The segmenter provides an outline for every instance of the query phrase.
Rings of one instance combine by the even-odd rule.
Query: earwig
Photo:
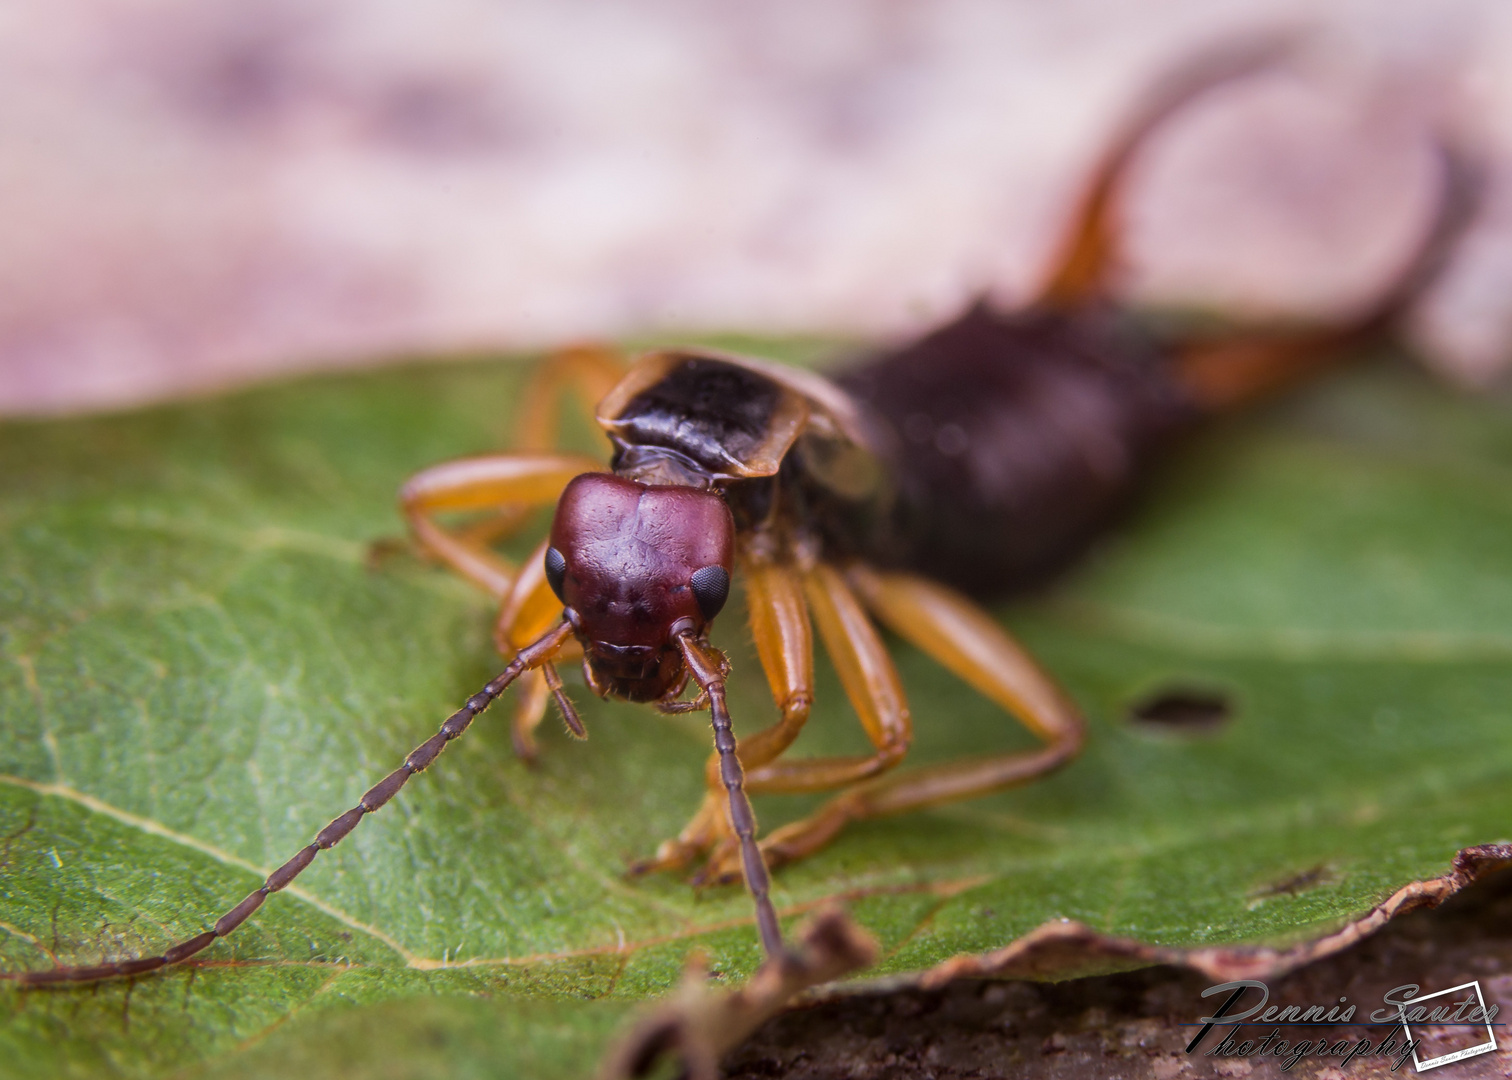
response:
[[[1156,126],[1196,95],[1265,61],[1243,57],[1195,70],[1153,97],[1097,169],[1064,250],[1034,304],[1009,314],[981,304],[912,344],[864,360],[832,380],[748,358],[697,350],[655,351],[628,367],[607,348],[569,349],[542,365],[524,398],[519,452],[462,459],[427,468],[404,484],[399,500],[418,547],[499,600],[494,638],[508,664],[395,769],[207,930],[152,957],[2,975],[29,987],[139,975],[186,961],[233,931],[426,767],[513,683],[523,683],[511,729],[515,751],[528,762],[550,698],[575,738],[589,734],[555,666],[580,657],[585,682],[596,695],[652,704],[664,712],[709,711],[714,745],[704,802],[683,831],[629,871],[677,870],[705,857],[695,884],[745,878],[762,947],[770,957],[784,949],[768,868],[814,854],[853,821],[936,806],[1033,780],[1074,759],[1085,737],[1081,717],[1049,675],[976,602],[1043,580],[1073,559],[1127,505],[1155,460],[1200,423],[1322,369],[1383,332],[1432,283],[1475,205],[1476,172],[1447,145],[1439,213],[1407,267],[1364,315],[1317,329],[1164,340],[1146,332],[1107,296],[1118,192],[1129,162]],[[894,773],[912,742],[912,713],[876,623],[915,645],[1031,729],[1042,748]],[[779,714],[775,724],[737,740],[724,689],[729,663],[707,638],[741,571],[756,648]],[[813,705],[813,628],[817,628],[874,751],[867,755],[785,760]],[[596,419],[614,446],[610,464],[553,452],[558,399],[570,387],[597,404]],[[760,838],[749,793],[839,791],[813,814]],[[490,545],[524,525],[533,507],[556,504],[550,535],[523,566],[510,565]],[[467,528],[442,525],[438,514],[487,514]]]

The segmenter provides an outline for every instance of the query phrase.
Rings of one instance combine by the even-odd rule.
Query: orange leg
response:
[[[813,697],[813,649],[808,609],[800,576],[790,567],[763,558],[747,557],[743,562],[748,600],[750,625],[758,655],[780,715],[779,722],[738,742],[738,754],[745,769],[756,769],[774,760],[792,744],[808,720]],[[707,771],[711,784],[717,779],[717,760],[711,757]]]
[[[796,739],[808,718],[813,695],[813,652],[808,609],[800,577],[792,568],[749,550],[742,553],[741,566],[745,581],[750,629],[780,717],[777,723],[738,742],[737,755],[744,768],[751,769],[772,761]],[[686,867],[694,858],[730,835],[724,808],[726,801],[717,753],[711,756],[707,768],[708,791],[698,811],[678,836],[662,843],[654,856],[631,865],[631,875]]]
[[[516,569],[482,541],[441,525],[434,516],[439,513],[490,510],[513,506],[531,508],[554,503],[567,483],[581,472],[602,471],[603,465],[588,458],[564,455],[522,454],[514,455],[490,455],[452,460],[423,470],[407,480],[400,493],[401,507],[421,548],[498,599],[507,597],[515,585]]]
[[[1080,749],[1085,729],[1077,711],[1051,677],[1034,660],[989,614],[954,590],[917,575],[898,572],[880,572],[858,564],[848,569],[848,579],[875,613],[890,628],[1015,717],[1066,761]]]
[[[629,366],[625,356],[610,347],[597,345],[579,345],[555,352],[540,363],[526,387],[518,411],[514,442],[518,449],[544,452],[554,450],[559,444],[562,397],[571,390],[591,421],[598,404],[624,376]]]
[[[850,822],[921,809],[982,795],[1037,778],[1072,759],[1083,744],[1084,730],[1079,715],[1050,677],[987,614],[954,591],[912,574],[880,573],[858,565],[849,571],[847,579],[881,621],[1010,713],[1046,743],[1045,748],[910,770],[860,783],[831,800],[812,815],[774,831],[760,845],[769,866],[805,857],[823,847]],[[721,848],[714,876],[723,881],[736,878],[738,866]]]
[[[586,471],[602,471],[603,466],[587,458],[554,453],[559,431],[561,397],[570,389],[575,390],[591,417],[594,406],[622,376],[627,364],[620,355],[606,347],[580,346],[554,353],[538,365],[522,396],[516,419],[516,453],[458,459],[422,471],[410,479],[401,491],[400,499],[415,536],[427,553],[436,557],[501,600],[512,588],[513,570],[488,548],[489,542],[511,535],[536,507],[554,502],[570,477]],[[446,511],[490,511],[490,517],[459,528],[441,529],[431,515]]]
[[[558,446],[563,398],[570,392],[589,420],[593,419],[595,406],[623,376],[629,364],[621,354],[605,346],[582,345],[566,348],[550,354],[537,364],[523,392],[514,416],[513,445],[517,451],[544,454],[555,452]],[[530,519],[530,507],[516,505],[498,508],[456,532],[459,538],[477,547],[511,536]]]
[[[764,848],[771,863],[803,857],[824,845],[849,822],[920,809],[983,795],[1037,778],[1071,760],[1080,750],[1085,733],[1079,714],[1048,675],[986,613],[950,589],[914,575],[878,572],[856,566],[848,576],[882,622],[1016,717],[1047,744],[1044,748],[916,769],[860,785],[832,800],[809,818],[773,833]]]
[[[804,590],[820,634],[865,732],[876,749],[873,754],[784,761],[775,756],[749,769],[745,788],[754,793],[790,793],[820,791],[846,786],[876,776],[900,763],[912,740],[911,716],[896,670],[877,631],[843,576],[833,567],[821,563],[804,575]],[[775,831],[761,846],[769,858],[781,862],[817,850],[845,823],[841,818],[829,829],[828,823],[807,819]],[[738,851],[727,836],[721,840],[695,882],[733,880],[739,873]]]
[[[818,564],[804,576],[805,593],[822,639],[865,732],[875,748],[875,754],[790,761],[774,760],[752,769],[747,781],[748,790],[760,793],[790,793],[824,790],[876,775],[901,761],[912,740],[911,714],[896,670],[872,622],[841,574],[828,564]]]

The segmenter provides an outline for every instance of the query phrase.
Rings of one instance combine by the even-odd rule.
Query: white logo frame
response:
[[[1437,998],[1473,988],[1482,1018],[1488,1015],[1480,985],[1477,980],[1434,993],[1411,998],[1408,1002],[1399,1003],[1399,1014],[1403,1028],[1410,1045],[1413,1045],[1412,1055],[1415,1071],[1420,1073],[1427,1070],[1498,1050],[1493,1028],[1488,1018],[1485,1023],[1487,1042],[1468,1047],[1424,1061],[1419,1060],[1416,1047],[1413,1043],[1407,1015],[1408,1005],[1416,1007],[1422,1003]]]

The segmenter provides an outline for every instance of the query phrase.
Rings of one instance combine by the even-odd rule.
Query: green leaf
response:
[[[1053,918],[1164,945],[1294,941],[1325,933],[1411,880],[1444,873],[1456,849],[1512,833],[1512,426],[1503,403],[1459,398],[1407,371],[1380,368],[1331,382],[1286,407],[1206,433],[1165,473],[1136,517],[1061,585],[1001,612],[1088,713],[1089,750],[1064,772],[1020,791],[851,829],[827,850],[776,875],[775,899],[789,918],[839,897],[884,946],[879,973],[901,973],[1002,944]],[[369,565],[369,545],[401,534],[393,493],[409,472],[451,456],[504,446],[523,368],[483,363],[322,379],[115,417],[9,424],[0,430],[0,962],[8,971],[151,952],[199,932],[357,797],[496,671],[486,601],[444,571],[400,553]],[[742,889],[693,890],[671,876],[627,883],[621,868],[677,830],[699,801],[707,719],[597,701],[578,691],[592,740],[580,746],[548,723],[538,769],[511,757],[506,707],[486,716],[430,770],[197,965],[124,984],[1,994],[5,1075],[582,1075],[630,1004],[668,989],[695,945],[724,979],[743,978],[760,958]],[[918,762],[1033,744],[1028,734],[907,646],[895,650],[915,707]],[[1181,735],[1130,723],[1130,706],[1174,685],[1225,694],[1235,715],[1215,732]],[[744,732],[770,721],[773,710],[734,602],[715,636],[735,660],[731,707]],[[864,745],[830,668],[821,662],[817,704],[803,753],[849,752]],[[757,805],[768,829],[815,802],[768,798]]]

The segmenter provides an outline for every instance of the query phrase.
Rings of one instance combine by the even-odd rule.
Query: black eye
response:
[[[730,586],[729,575],[722,566],[710,565],[695,571],[690,580],[690,585],[702,613],[706,620],[712,620],[722,609],[727,599]]]
[[[559,600],[565,603],[562,591],[566,564],[565,558],[561,552],[554,547],[548,547],[544,559],[545,574],[549,585],[553,592]]]

